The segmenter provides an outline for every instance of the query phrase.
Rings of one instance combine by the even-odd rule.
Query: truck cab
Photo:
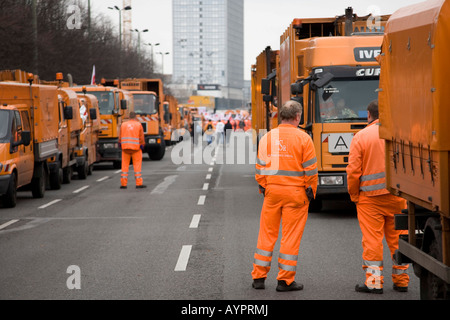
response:
[[[94,95],[98,101],[101,121],[100,122],[100,129],[97,150],[97,162],[113,162],[113,167],[119,169],[121,166],[121,158],[122,152],[118,144],[118,140],[120,127],[123,121],[129,119],[129,113],[134,110],[133,103],[133,97],[129,92],[114,87],[92,86],[86,86],[82,87],[79,86],[70,88],[78,93],[88,93]]]

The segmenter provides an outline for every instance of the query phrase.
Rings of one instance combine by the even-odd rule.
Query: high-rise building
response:
[[[173,0],[173,74],[172,81],[179,84],[192,85],[198,85],[199,88],[220,89],[224,98],[234,99],[241,95],[244,83],[244,0]]]

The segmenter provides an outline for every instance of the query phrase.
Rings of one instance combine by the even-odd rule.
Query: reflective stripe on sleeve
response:
[[[360,191],[367,192],[369,191],[373,191],[382,190],[386,188],[386,184],[384,183],[380,184],[379,184],[368,186],[364,186],[360,187]]]
[[[317,159],[316,157],[302,164],[303,167],[305,168],[317,163]]]
[[[383,173],[379,173],[370,175],[361,176],[360,179],[361,182],[365,182],[373,180],[381,179],[386,177],[386,176],[385,172],[381,172]]]

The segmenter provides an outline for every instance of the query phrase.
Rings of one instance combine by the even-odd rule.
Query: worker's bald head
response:
[[[301,118],[302,112],[301,104],[295,101],[291,100],[287,102],[282,106],[279,114],[281,121],[295,121],[298,114]]]

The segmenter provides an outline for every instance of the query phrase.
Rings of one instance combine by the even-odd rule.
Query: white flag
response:
[[[95,85],[95,80],[96,82],[95,77],[95,64],[93,67],[93,71],[91,81],[91,85]]]

